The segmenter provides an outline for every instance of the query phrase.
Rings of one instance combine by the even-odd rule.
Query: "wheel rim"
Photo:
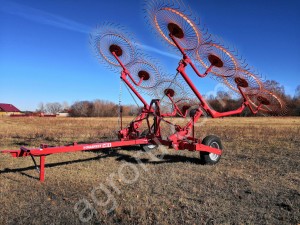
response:
[[[218,155],[214,153],[210,153],[209,156],[211,160],[216,161],[217,161],[220,156],[221,155]],[[216,142],[212,142],[210,146],[211,147],[215,148],[220,149],[220,147],[218,143]]]

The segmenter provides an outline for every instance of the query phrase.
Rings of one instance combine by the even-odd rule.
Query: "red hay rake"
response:
[[[120,78],[141,102],[143,106],[141,113],[125,128],[121,127],[118,133],[118,141],[83,144],[74,143],[68,146],[60,146],[52,147],[42,144],[40,148],[30,149],[22,147],[18,150],[2,150],[1,153],[8,153],[15,157],[21,157],[30,156],[39,172],[41,182],[45,180],[45,158],[49,155],[59,153],[92,150],[137,145],[141,145],[144,150],[155,149],[158,145],[162,145],[179,150],[200,151],[200,161],[205,164],[216,164],[220,159],[222,152],[222,145],[220,139],[212,134],[202,140],[195,137],[194,126],[202,115],[207,115],[216,118],[240,114],[247,107],[254,114],[260,112],[279,116],[285,112],[285,103],[270,90],[266,89],[259,77],[248,70],[244,61],[237,57],[236,53],[226,47],[206,32],[199,28],[198,19],[193,17],[189,9],[181,3],[175,5],[176,0],[164,2],[154,0],[147,4],[146,10],[148,21],[167,44],[181,54],[182,58],[179,62],[176,77],[164,75],[154,61],[141,54],[134,39],[123,31],[121,27],[107,23],[99,27],[91,36],[91,43],[100,61],[106,64],[112,71],[121,72]],[[243,101],[238,109],[225,112],[218,112],[211,108],[193,83],[186,71],[187,66],[191,66],[193,72],[200,78],[211,76],[216,78],[234,92],[239,93]],[[175,127],[175,132],[167,137],[163,138],[161,125],[162,121],[171,124]],[[190,118],[186,125],[182,126],[172,123],[167,119],[175,117]],[[144,98],[142,94],[148,94],[155,97],[149,104]],[[140,127],[145,121],[147,129],[142,133]],[[38,167],[34,157],[40,157],[40,163]],[[167,111],[161,109],[167,107]],[[203,70],[202,74],[199,69]]]

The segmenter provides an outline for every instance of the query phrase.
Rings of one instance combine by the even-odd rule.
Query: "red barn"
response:
[[[21,113],[20,110],[13,105],[11,104],[0,103],[0,116],[4,115],[19,114]]]

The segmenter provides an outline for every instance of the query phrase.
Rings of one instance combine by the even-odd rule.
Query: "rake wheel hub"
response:
[[[149,80],[150,76],[150,74],[146,71],[142,70],[138,72],[138,76],[139,78],[143,78],[144,81]]]
[[[111,45],[110,45],[109,49],[112,54],[114,52],[119,58],[121,56],[123,52],[120,46],[113,44]]]
[[[175,91],[172,89],[169,88],[164,90],[164,94],[170,97],[173,97],[175,95]]]
[[[173,23],[169,23],[168,25],[168,29],[170,33],[171,34],[175,37],[180,39],[184,38],[184,33],[183,31],[177,24]]]
[[[183,113],[184,112],[188,110],[191,106],[189,105],[184,105],[182,108]]]
[[[261,104],[266,105],[270,105],[270,101],[264,97],[262,96],[257,96],[257,99]]]
[[[234,77],[234,80],[237,85],[237,86],[245,88],[249,87],[249,86],[248,82],[244,79],[240,77],[236,77],[235,79]]]
[[[223,67],[224,64],[223,64],[222,60],[218,57],[214,55],[210,54],[208,57],[209,62],[210,60],[211,65],[212,65],[219,68]]]

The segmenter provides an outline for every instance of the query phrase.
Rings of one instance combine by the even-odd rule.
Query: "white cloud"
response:
[[[140,44],[141,47],[150,52],[152,52],[165,56],[176,59],[181,59],[181,57],[177,55],[169,53],[165,51],[160,50],[156,48],[146,45],[142,44]]]
[[[6,3],[1,3],[0,10],[6,13],[24,18],[30,20],[34,22],[51,26],[64,29],[70,30],[83,33],[89,33],[91,29],[87,26],[60,16],[27,6],[12,2],[4,2]]]

